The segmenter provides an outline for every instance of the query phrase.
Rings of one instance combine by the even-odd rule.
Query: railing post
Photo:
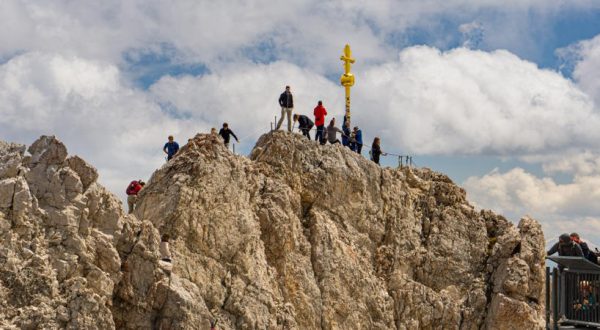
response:
[[[558,269],[554,267],[552,274],[552,292],[553,300],[552,298],[553,304],[553,328],[554,330],[558,330],[558,319],[559,315],[558,308],[558,301],[559,297],[558,290]]]
[[[546,301],[545,305],[546,309],[546,316],[545,314],[546,322],[546,330],[550,330],[550,307],[551,303],[550,298],[550,279],[551,281],[550,274],[550,267],[546,267],[546,281],[545,285],[546,293],[545,295]]]
[[[233,143],[232,146],[233,150],[233,154],[235,154],[235,143]]]

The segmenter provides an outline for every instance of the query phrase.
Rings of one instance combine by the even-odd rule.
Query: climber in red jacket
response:
[[[317,131],[315,137],[316,142],[317,140],[321,142],[321,144],[324,144],[323,131],[324,131],[325,117],[327,114],[326,108],[322,105],[322,101],[318,101],[318,105],[314,108],[315,123]]]
[[[136,180],[138,181],[133,180],[129,185],[126,190],[126,193],[128,196],[127,200],[128,204],[128,209],[129,207],[128,213],[132,213],[134,210],[137,199],[137,196],[139,192],[143,187],[146,184],[141,180]]]

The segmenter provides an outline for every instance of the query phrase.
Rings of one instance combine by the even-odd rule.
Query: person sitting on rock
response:
[[[388,155],[382,151],[381,148],[380,143],[380,139],[379,137],[375,137],[372,146],[370,153],[371,153],[371,160],[375,162],[375,163],[379,165],[380,157],[380,155]]]
[[[294,122],[298,122],[299,124],[299,128],[304,136],[306,136],[310,141],[310,135],[309,133],[311,129],[312,129],[314,125],[313,121],[308,118],[308,117],[304,115],[294,114],[293,118]]]
[[[161,242],[159,247],[159,251],[161,255],[161,260],[170,263],[172,259],[171,256],[169,245],[169,241],[170,237],[168,234],[163,234],[161,238]]]
[[[224,143],[227,148],[229,147],[230,137],[232,135],[239,144],[239,141],[237,137],[232,130],[229,129],[228,124],[229,123],[224,123],[222,129],[220,129],[219,134],[223,139],[224,141]]]
[[[328,140],[330,144],[340,143],[340,142],[337,138],[337,134],[338,132],[343,134],[343,131],[339,129],[339,128],[335,126],[335,118],[333,118],[330,122],[327,128],[327,140]]]
[[[129,214],[133,213],[137,200],[137,196],[139,192],[143,187],[145,184],[142,180],[138,180],[136,181],[132,181],[129,185],[126,190],[126,194],[128,195],[127,201],[128,205],[128,212]]]
[[[583,252],[579,244],[578,244],[572,240],[569,234],[564,233],[559,236],[559,241],[556,243],[547,251],[547,255],[551,255],[558,252],[559,256],[573,256],[584,257]]]
[[[581,247],[583,254],[584,257],[588,260],[594,263],[597,263],[597,257],[589,248],[588,244],[580,239],[580,237],[578,233],[574,232],[570,234],[570,236],[571,240],[576,243]]]
[[[171,135],[169,136],[168,137],[168,142],[164,145],[163,150],[167,155],[167,161],[173,158],[176,153],[178,152],[179,148],[179,147],[178,143],[174,141],[174,137]]]

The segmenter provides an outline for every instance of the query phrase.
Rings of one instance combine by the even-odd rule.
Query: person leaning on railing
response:
[[[551,255],[558,252],[559,256],[575,256],[584,257],[583,252],[579,244],[578,244],[571,239],[570,235],[565,233],[559,236],[559,241],[552,246],[547,252],[547,255]]]

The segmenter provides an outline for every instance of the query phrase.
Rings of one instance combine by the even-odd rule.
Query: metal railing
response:
[[[600,328],[600,266],[592,263],[580,257],[550,257],[547,258],[558,263],[558,267],[553,269],[546,267],[546,329],[559,329],[560,326],[571,325],[579,325]]]

